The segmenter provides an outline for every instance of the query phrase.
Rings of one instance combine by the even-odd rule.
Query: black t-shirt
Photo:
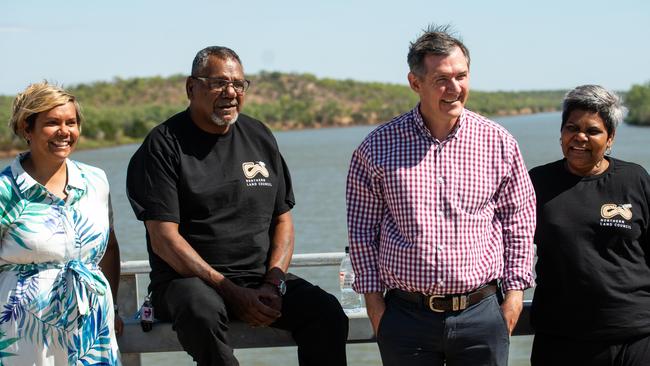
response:
[[[650,333],[650,243],[649,234],[650,178],[645,170],[638,165],[608,157],[610,164],[605,173],[588,177],[575,176],[567,171],[562,160],[532,169],[530,173],[537,197],[537,226],[535,236],[538,259],[536,266],[537,282],[531,316],[532,324],[536,332],[585,340],[620,340]]]
[[[265,274],[270,244],[273,218],[290,210],[295,205],[289,172],[270,130],[259,121],[242,114],[224,135],[210,134],[196,127],[187,110],[177,114],[152,130],[130,161],[127,178],[127,194],[138,220],[158,220],[178,223],[180,233],[208,264],[238,284],[256,282]],[[150,290],[161,283],[180,277],[170,266],[153,252],[147,232],[147,248],[152,269]]]

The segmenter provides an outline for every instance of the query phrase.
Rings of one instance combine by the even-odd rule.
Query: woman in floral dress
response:
[[[17,156],[11,164],[0,172],[0,365],[119,365],[115,330],[121,331],[122,323],[114,312],[113,299],[116,295],[119,276],[119,248],[112,228],[108,182],[103,170],[67,159],[79,138],[82,119],[75,97],[56,86],[44,82],[31,85],[14,100],[10,124],[16,134],[27,141],[30,150]]]

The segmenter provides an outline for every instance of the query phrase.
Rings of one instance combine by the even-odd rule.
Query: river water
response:
[[[293,210],[296,230],[296,253],[342,252],[346,244],[345,200],[345,180],[352,151],[374,127],[373,126],[278,132],[274,133],[291,172],[297,204]],[[136,144],[111,148],[76,152],[72,158],[105,169],[109,178],[114,209],[116,233],[120,244],[122,260],[147,259],[143,225],[136,220],[126,198],[125,190],[126,168],[130,157],[136,149]],[[495,118],[517,138],[528,168],[561,158],[559,139],[560,113],[545,113],[533,115]],[[617,130],[612,156],[638,163],[650,171],[650,128],[645,128],[622,125]],[[242,366],[284,366],[297,365],[295,347],[235,351]],[[334,267],[321,267],[312,269],[298,269],[293,272],[333,293],[338,292],[338,273]],[[349,365],[381,365],[376,344],[347,345]],[[528,365],[532,336],[518,336],[511,339],[510,365]],[[143,357],[143,365],[180,366],[193,364],[191,358],[184,353],[149,354]],[[2,166],[8,164],[9,160],[0,160]]]

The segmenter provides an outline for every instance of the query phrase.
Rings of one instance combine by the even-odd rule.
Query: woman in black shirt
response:
[[[537,197],[537,227],[535,236],[538,258],[536,268],[538,284],[534,296],[531,317],[535,333],[531,358],[531,365],[650,365],[650,268],[649,264],[650,176],[641,166],[609,157],[618,124],[622,121],[624,112],[619,97],[599,86],[584,84],[566,94],[563,107],[560,142],[565,159],[534,168],[530,173]]]

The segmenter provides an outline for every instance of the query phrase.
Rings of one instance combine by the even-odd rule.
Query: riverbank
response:
[[[121,136],[114,140],[99,140],[86,138],[82,135],[80,140],[77,146],[77,150],[84,150],[114,147],[141,142],[144,138],[137,138],[125,136]],[[349,123],[323,124],[317,122],[309,125],[303,125],[276,123],[269,126],[273,131],[307,130],[337,128],[354,127],[369,125],[379,125],[376,123]],[[524,108],[517,110],[506,110],[500,111],[488,117],[494,119],[500,117],[522,116],[543,113],[557,112],[560,109],[549,108],[539,111],[535,111],[530,108]],[[19,153],[26,150],[27,146],[25,145],[24,149],[13,148],[5,149],[0,149],[0,159],[5,159],[14,157]]]
[[[386,121],[412,108],[418,103],[418,97],[408,85],[322,78],[307,74],[269,72],[249,75],[253,86],[247,91],[245,113],[265,122],[273,129],[282,131],[332,127],[373,125]],[[187,107],[188,103],[185,89],[186,75],[175,75],[167,77],[152,77],[121,79],[74,85],[67,88],[81,104],[84,119],[82,136],[93,141],[92,146],[115,146],[142,139],[153,127]],[[467,104],[468,109],[484,115],[524,115],[557,110],[566,91],[560,90],[532,91],[500,91],[486,92],[478,90],[473,92]],[[25,145],[15,144],[11,128],[0,129],[0,147],[22,149]],[[0,121],[9,121],[13,96],[0,96]],[[123,137],[132,139],[124,142]]]
[[[141,138],[137,138],[123,137],[116,141],[102,141],[98,140],[84,139],[82,135],[75,150],[88,150],[114,147],[141,142],[143,140]],[[0,159],[6,159],[15,157],[18,154],[22,152],[27,150],[27,145],[22,149],[16,148],[4,149],[0,149]]]

